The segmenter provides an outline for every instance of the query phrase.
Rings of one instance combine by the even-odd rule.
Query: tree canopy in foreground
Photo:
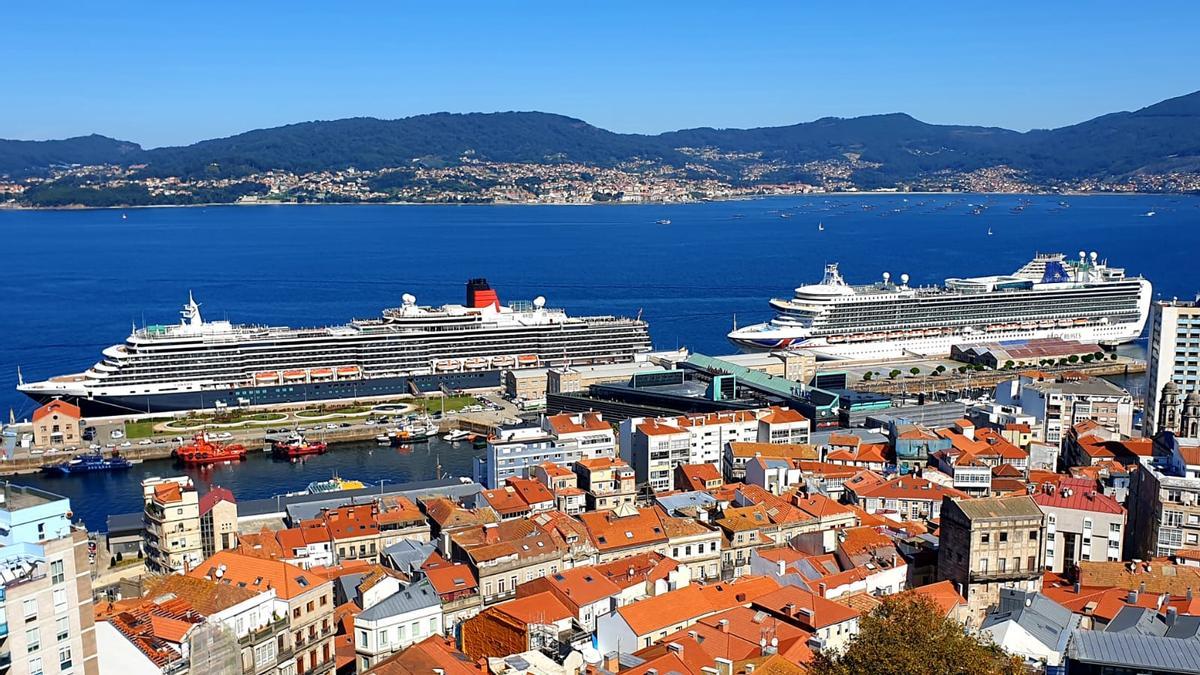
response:
[[[964,632],[962,624],[946,617],[932,600],[917,593],[888,598],[870,614],[861,618],[859,631],[842,654],[825,651],[820,652],[810,666],[810,672],[816,675],[926,675],[931,674],[962,675],[1024,675],[1027,671],[1019,658],[1006,653],[995,644]]]

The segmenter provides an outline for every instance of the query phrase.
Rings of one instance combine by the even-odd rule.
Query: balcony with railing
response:
[[[243,646],[252,645],[259,643],[267,639],[268,636],[273,637],[281,633],[287,632],[289,626],[289,622],[286,616],[276,619],[264,626],[260,628],[252,630],[245,635],[238,638],[239,644]]]
[[[970,571],[970,581],[983,583],[992,582],[1017,581],[1033,579],[1038,578],[1042,575],[1041,571],[1035,568],[1031,569],[995,569],[983,571]]]

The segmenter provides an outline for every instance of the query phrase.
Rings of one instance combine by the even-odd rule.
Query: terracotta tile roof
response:
[[[1180,444],[1178,448],[1181,458],[1186,466],[1191,466],[1200,465],[1200,446],[1192,445],[1184,445]]]
[[[379,525],[411,522],[417,524],[425,524],[425,517],[416,504],[404,496],[393,496],[384,499],[381,510],[376,515]]]
[[[1200,589],[1200,568],[1173,564],[1160,559],[1142,563],[1120,562],[1083,561],[1078,562],[1078,579],[1083,586],[1110,587],[1131,590],[1140,589],[1142,584],[1146,593],[1153,594],[1168,593],[1174,595],[1186,595],[1188,589]]]
[[[551,462],[545,462],[539,466],[551,477],[573,477],[574,473],[565,467]]]
[[[882,604],[882,600],[875,596],[865,591],[860,591],[852,593],[843,594],[831,600],[857,611],[862,615],[869,614]]]
[[[578,612],[581,607],[621,594],[622,588],[594,567],[587,566],[568,569],[525,583],[518,587],[518,596],[530,595],[543,591],[553,592],[562,602]]]
[[[664,532],[669,540],[673,540],[693,536],[699,536],[715,532],[697,520],[689,517],[674,517],[669,515],[664,511],[660,509],[658,515]]]
[[[991,485],[991,489],[993,496],[1007,496],[1027,493],[1027,485],[1022,479],[1006,478],[993,478]]]
[[[845,554],[851,556],[861,553],[871,553],[881,549],[894,549],[894,543],[891,538],[871,527],[854,527],[841,530],[837,533],[840,540],[839,547]]]
[[[855,513],[850,508],[822,495],[813,493],[808,495],[795,495],[792,501],[793,505],[808,515],[815,518],[826,518]]]
[[[330,583],[323,578],[288,563],[263,559],[229,551],[221,551],[206,559],[186,576],[212,580],[222,584],[228,584],[259,591],[273,588],[280,599],[288,600]]]
[[[886,462],[885,454],[887,450],[887,446],[883,444],[861,444],[855,449],[844,448],[832,450],[826,455],[826,462],[847,462],[881,464]]]
[[[770,577],[754,576],[743,577],[731,583],[700,584],[694,583],[679,589],[620,607],[616,610],[637,636],[646,635],[660,629],[735,607],[748,604],[757,598],[778,588],[778,583]]]
[[[432,636],[420,642],[412,645],[366,671],[363,675],[425,675],[439,671],[446,675],[488,675],[489,670],[486,665],[475,662],[456,648],[453,639],[440,636]]]
[[[760,596],[752,602],[752,606],[789,619],[804,629],[814,632],[824,628],[855,619],[861,615],[857,610],[824,598],[809,591],[792,585],[786,585],[776,590]]]
[[[563,434],[600,431],[611,431],[612,427],[604,421],[601,414],[596,412],[586,412],[582,413],[564,413],[545,417],[545,421],[556,434]]]
[[[491,509],[465,509],[453,501],[441,496],[420,500],[426,515],[444,530],[483,525],[487,523],[493,523],[499,521],[496,515]]]
[[[670,573],[678,569],[679,565],[676,561],[658,552],[645,552],[632,556],[594,566],[595,570],[623,589],[639,584],[667,579]]]
[[[278,559],[290,556],[290,551],[286,552],[278,540],[275,532],[263,527],[259,533],[248,533],[239,535],[238,550],[241,554],[267,559]]]
[[[726,444],[733,457],[748,458],[758,455],[769,458],[804,460],[819,460],[819,451],[815,445],[807,444],[779,444],[752,442],[731,442]]]
[[[619,457],[600,457],[596,458],[586,458],[575,461],[576,466],[583,467],[592,472],[614,469],[630,469],[629,464]]]
[[[702,491],[708,489],[708,483],[714,481],[718,484],[723,483],[723,479],[717,467],[713,464],[705,463],[693,464],[680,465],[677,468],[684,476],[688,483],[685,487],[687,489]]]
[[[490,507],[502,516],[518,514],[528,512],[530,507],[510,485],[495,489],[483,490],[481,494]]]
[[[538,504],[553,503],[555,498],[553,493],[543,484],[533,479],[512,477],[507,479],[507,485],[513,489],[524,504],[528,507]]]
[[[719,412],[686,415],[675,418],[675,423],[682,427],[693,427],[713,425],[721,425],[735,423],[743,423],[756,421],[756,414],[751,411],[723,411]]]
[[[460,563],[455,563],[452,565],[424,568],[424,571],[435,591],[440,595],[478,588],[478,582],[470,566]]]
[[[650,545],[667,542],[667,537],[656,509],[652,508],[636,509],[636,514],[620,516],[617,511],[587,512],[580,514],[579,518],[587,529],[591,541],[600,552]]]
[[[199,511],[201,515],[208,513],[219,501],[226,501],[232,503],[236,503],[236,499],[232,492],[226,488],[215,486],[199,499]]]
[[[854,493],[861,498],[940,501],[944,495],[955,499],[967,498],[966,494],[953,488],[930,482],[926,479],[914,476],[902,476],[865,490],[856,488]]]
[[[647,436],[656,436],[678,434],[687,434],[686,430],[672,424],[662,423],[656,419],[653,419],[637,424],[637,431]]]
[[[56,413],[66,417],[77,419],[81,418],[81,412],[79,407],[63,400],[59,399],[55,399],[43,405],[35,410],[32,415],[32,422],[36,422],[49,415]]]
[[[182,494],[180,484],[173,481],[168,481],[154,485],[153,492],[153,500],[162,503],[172,503],[182,501]]]
[[[353,574],[366,574],[371,568],[373,564],[366,560],[346,560],[335,565],[321,566],[315,566],[308,570],[313,575],[321,579],[329,581],[334,580],[346,575]]]
[[[859,436],[851,434],[842,434],[832,433],[828,438],[827,444],[832,447],[841,446],[852,447],[856,447],[861,444],[862,440]]]
[[[494,610],[504,614],[524,624],[539,623],[550,623],[572,618],[572,613],[553,593],[543,592],[521,598],[517,598],[492,607],[488,611]]]
[[[545,556],[562,555],[563,549],[560,541],[528,519],[516,519],[500,523],[458,531],[452,534],[451,538],[476,564],[512,556],[525,560]]]
[[[335,541],[367,536],[378,535],[380,531],[377,518],[378,506],[374,503],[369,504],[342,506],[325,512],[324,520],[330,534]]]
[[[927,597],[933,601],[942,611],[945,616],[949,616],[957,607],[966,606],[966,601],[958,592],[951,581],[943,580],[938,582],[910,589],[903,592]]]
[[[179,647],[192,627],[205,619],[195,612],[186,601],[176,599],[160,604],[147,600],[141,600],[130,608],[102,617],[156,665],[161,668],[182,658]]]
[[[1117,515],[1125,513],[1124,507],[1113,498],[1098,491],[1095,481],[1075,478],[1063,478],[1057,487],[1051,484],[1042,485],[1031,495],[1036,503],[1045,509],[1068,509]]]
[[[760,418],[760,421],[770,424],[785,424],[802,422],[807,421],[807,418],[799,412],[793,409],[777,406],[771,406],[768,413]]]
[[[719,519],[714,522],[722,528],[734,532],[756,530],[774,526],[766,512],[766,507],[757,504],[746,507],[734,507],[726,508]]]
[[[660,655],[672,653],[669,645],[673,643],[683,648],[678,656],[685,660],[694,661],[699,668],[712,667],[717,657],[742,662],[752,658],[762,658],[761,640],[765,631],[770,631],[778,643],[779,656],[799,661],[809,661],[813,653],[804,645],[813,635],[806,630],[771,616],[761,610],[739,606],[702,618],[692,625],[658,640],[656,644],[634,653],[637,657],[660,661]],[[703,675],[702,669],[686,672]]]
[[[258,596],[262,591],[211,582],[205,579],[172,574],[152,577],[146,582],[145,597],[154,602],[161,604],[173,599],[179,599],[187,602],[190,607],[203,616],[210,616]]]
[[[868,470],[855,470],[851,477],[843,482],[843,487],[852,490],[857,494],[873,489],[885,483],[886,479],[878,474]]]
[[[991,472],[994,477],[1023,478],[1023,475],[1021,471],[1011,464],[1006,463],[1002,463],[992,467]]]

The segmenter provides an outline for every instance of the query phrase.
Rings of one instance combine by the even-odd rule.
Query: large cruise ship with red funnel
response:
[[[413,295],[403,294],[400,306],[384,310],[380,317],[355,320],[343,325],[318,328],[274,327],[205,320],[190,292],[177,324],[149,326],[134,330],[122,343],[103,349],[101,360],[82,373],[58,376],[37,382],[19,382],[18,389],[41,403],[58,397],[79,405],[85,416],[148,413],[318,401],[380,398],[415,393],[500,386],[502,373],[512,369],[630,362],[651,349],[647,324],[639,318],[608,316],[571,317],[563,310],[547,307],[545,297],[504,305],[484,278],[468,281],[466,303],[433,307],[419,305]]]

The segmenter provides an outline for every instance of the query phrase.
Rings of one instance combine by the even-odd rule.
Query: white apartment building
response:
[[[996,387],[996,402],[1003,406],[1017,406],[1025,413],[1033,416],[1041,437],[1045,442],[1060,446],[1069,429],[1082,421],[1091,420],[1112,431],[1128,437],[1132,435],[1133,401],[1129,392],[1101,378],[1064,379],[1048,380],[1024,375],[1001,384]]]
[[[811,423],[802,415],[787,408],[772,407],[767,408],[656,418],[632,417],[620,423],[620,454],[634,468],[639,485],[649,483],[655,491],[674,490],[674,468],[681,464],[712,464],[721,472],[726,445],[730,443],[759,442],[781,444],[808,443]]]
[[[1173,300],[1156,302],[1151,305],[1147,366],[1144,425],[1148,434],[1159,431],[1164,386],[1174,381],[1181,399],[1190,393],[1200,391],[1200,304],[1194,301],[1186,302]],[[1171,431],[1180,431],[1177,426]]]
[[[1045,568],[1060,574],[1081,561],[1117,561],[1123,559],[1123,547],[1127,524],[1126,509],[1114,499],[1098,491],[1095,481],[1071,478],[1039,487],[1032,497],[1046,517]]]

